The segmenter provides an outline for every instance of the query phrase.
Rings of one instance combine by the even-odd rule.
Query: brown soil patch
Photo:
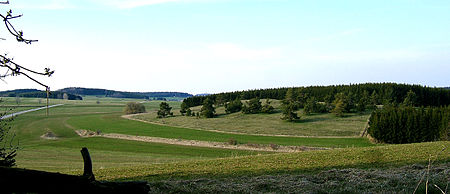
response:
[[[54,140],[59,138],[53,133],[54,132],[49,131],[47,132],[41,136],[39,136],[43,139],[47,139]]]
[[[138,136],[121,134],[111,133],[107,134],[103,133],[97,133],[92,131],[86,130],[76,130],[77,134],[82,137],[92,137],[96,136],[108,138],[129,140],[136,141],[148,142],[157,143],[162,143],[176,145],[193,146],[200,147],[217,148],[230,149],[247,150],[260,151],[283,152],[296,152],[314,150],[323,150],[328,148],[322,148],[299,146],[284,146],[273,144],[268,145],[264,144],[243,144],[231,145],[227,143],[221,142],[200,141],[196,140],[191,140],[175,139],[155,137],[143,136]]]

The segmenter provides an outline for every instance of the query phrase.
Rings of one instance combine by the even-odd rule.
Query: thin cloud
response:
[[[78,7],[70,0],[41,0],[37,1],[28,1],[26,2],[22,1],[18,1],[10,2],[11,7],[15,8],[16,9],[35,9],[54,10],[69,9]]]
[[[105,5],[110,6],[121,9],[131,9],[139,7],[165,3],[182,2],[198,2],[201,0],[92,0],[95,2]]]

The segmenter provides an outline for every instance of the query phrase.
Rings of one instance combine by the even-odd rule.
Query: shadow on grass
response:
[[[293,121],[293,123],[305,123],[316,122],[330,120],[333,118],[317,117],[309,117],[307,118],[301,118],[298,120]]]
[[[141,176],[113,179],[113,181],[130,181],[143,180],[150,181],[173,180],[188,180],[204,178],[208,179],[227,178],[242,176],[256,176],[269,175],[292,174],[306,174],[304,175],[322,173],[320,172],[336,169],[336,170],[343,169],[357,169],[368,170],[372,169],[385,170],[392,168],[400,168],[408,165],[419,166],[426,166],[422,168],[426,170],[427,161],[416,161],[410,162],[406,161],[398,162],[374,162],[372,161],[356,163],[352,165],[335,165],[320,167],[313,167],[300,169],[284,170],[278,169],[274,170],[270,169],[258,170],[244,170],[226,173],[217,174],[213,172],[201,173],[195,174],[195,173],[187,175],[187,174],[181,171],[169,172],[171,173],[152,174]],[[447,165],[449,164],[447,159],[439,159],[434,162],[434,165],[438,165],[442,164]]]

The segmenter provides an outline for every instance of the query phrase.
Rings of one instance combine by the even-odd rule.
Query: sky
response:
[[[24,38],[40,40],[30,45],[16,42],[4,27],[0,27],[0,37],[7,39],[0,41],[0,52],[7,54],[17,63],[36,70],[43,70],[46,66],[56,71],[51,78],[33,76],[55,90],[67,87],[101,88],[124,91],[146,92],[155,91],[175,91],[192,93],[215,93],[250,89],[377,82],[391,82],[424,85],[434,87],[450,86],[450,0],[423,1],[419,0],[371,1],[325,0],[142,0],[11,0],[9,5],[0,5],[0,13],[4,14],[10,9],[16,14],[24,14],[21,18],[11,20],[15,27],[24,31]],[[0,84],[0,90],[27,88],[45,89],[22,76],[5,78]]]

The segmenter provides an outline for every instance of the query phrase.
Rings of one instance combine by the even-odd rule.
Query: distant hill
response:
[[[28,93],[36,92],[40,92],[40,90],[34,89],[16,89],[16,90],[0,91],[0,96],[3,97],[14,97],[19,94]]]
[[[36,98],[44,98],[48,97],[46,91],[42,91],[35,89],[15,89],[17,90],[2,91],[0,92],[0,96],[3,97],[17,97]],[[77,95],[72,94],[58,91],[52,91],[50,94],[49,98],[56,99],[62,99],[66,98],[69,100],[82,100],[82,97]]]
[[[194,96],[208,96],[212,94],[207,93],[200,93],[202,94],[197,94]]]
[[[177,92],[127,92],[111,90],[104,89],[88,88],[72,87],[68,87],[70,88],[65,88],[57,91],[78,95],[89,95],[100,96],[118,98],[133,98],[137,99],[160,98],[165,98],[172,97],[183,98],[187,98],[193,96],[193,95],[187,93]]]

